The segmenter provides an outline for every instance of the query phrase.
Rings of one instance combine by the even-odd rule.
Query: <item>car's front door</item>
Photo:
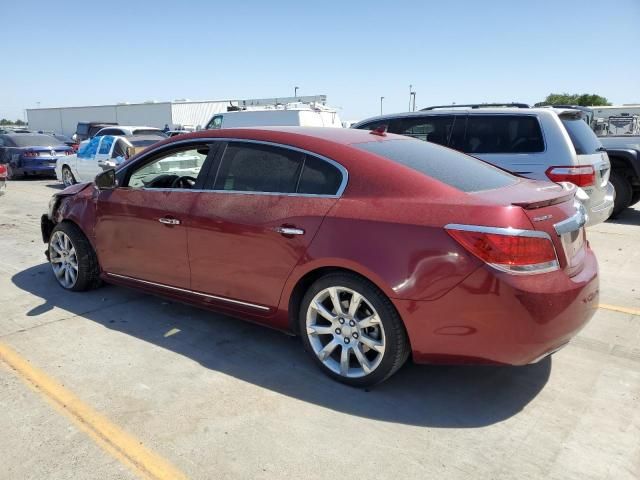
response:
[[[201,142],[166,149],[145,156],[129,166],[123,174],[118,173],[122,184],[113,190],[101,192],[98,200],[95,233],[98,255],[102,268],[107,274],[185,289],[190,289],[190,275],[187,245],[187,233],[190,211],[197,196],[193,189],[199,188],[204,180],[204,166],[211,147]]]
[[[247,142],[231,142],[218,154],[207,188],[212,190],[200,193],[192,211],[192,222],[189,228],[189,247],[192,277],[192,289],[220,298],[211,299],[227,307],[247,309],[259,313],[277,306],[285,281],[308,247],[329,209],[334,205],[345,186],[346,173],[342,167],[330,161],[291,148]]]

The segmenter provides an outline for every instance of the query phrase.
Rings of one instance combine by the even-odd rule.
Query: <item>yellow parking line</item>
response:
[[[604,304],[600,303],[599,308],[625,313],[637,316],[640,316],[640,309],[636,309],[625,307],[613,305]]]
[[[185,475],[163,458],[143,446],[141,442],[112,423],[108,419],[85,404],[71,392],[57,383],[14,351],[0,342],[0,359],[10,366],[30,386],[42,394],[56,409],[70,418],[80,429],[86,433],[102,448],[128,467],[139,476],[146,479],[162,480],[187,479]]]

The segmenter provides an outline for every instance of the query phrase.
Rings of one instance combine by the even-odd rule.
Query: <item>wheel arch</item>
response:
[[[625,149],[623,150],[607,150],[612,170],[614,169],[619,170],[624,170],[637,178],[640,178],[640,156],[638,151],[630,149]]]

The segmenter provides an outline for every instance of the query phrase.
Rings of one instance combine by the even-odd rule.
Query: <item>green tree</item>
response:
[[[544,101],[537,103],[536,106],[557,105],[568,105],[591,106],[606,106],[610,104],[606,98],[596,94],[575,94],[563,93],[559,94],[555,93],[551,93],[546,97]]]
[[[14,122],[14,124],[17,126],[23,126],[27,124],[21,120],[19,119]]]
[[[5,118],[1,118],[3,119],[0,119],[0,125],[13,125],[13,122]]]

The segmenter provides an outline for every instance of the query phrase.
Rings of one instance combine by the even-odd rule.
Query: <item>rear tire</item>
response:
[[[614,208],[610,218],[615,218],[624,210],[632,204],[632,195],[633,193],[631,184],[628,178],[625,176],[623,171],[616,170],[612,170],[610,177],[610,181],[614,188],[615,192]]]
[[[75,224],[68,222],[63,222],[56,225],[51,232],[48,249],[50,262],[55,277],[59,284],[67,290],[76,291],[84,291],[96,288],[101,285],[99,264],[94,250],[87,238]]]
[[[299,314],[299,327],[304,346],[321,370],[333,379],[351,386],[366,387],[380,383],[396,372],[406,361],[410,352],[409,340],[401,318],[390,300],[375,285],[359,276],[348,273],[332,273],[324,276],[314,282],[303,297]]]

